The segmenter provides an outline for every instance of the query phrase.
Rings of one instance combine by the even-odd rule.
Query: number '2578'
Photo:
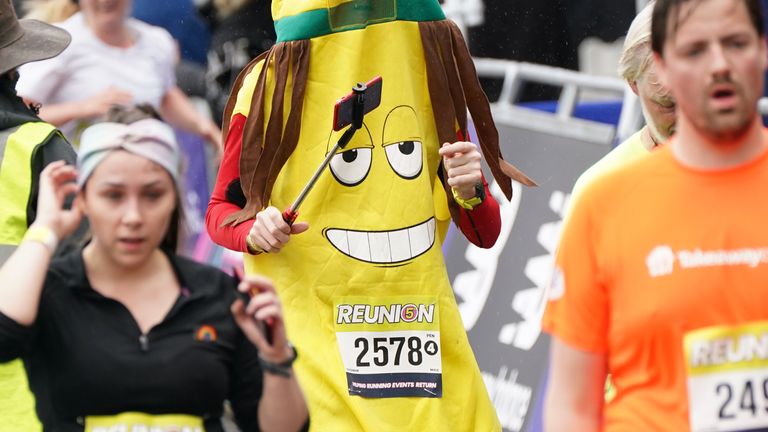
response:
[[[438,346],[435,341],[430,340],[423,343],[420,337],[410,336],[412,337],[375,337],[371,339],[361,337],[354,340],[354,347],[360,351],[356,359],[356,365],[359,367],[370,367],[372,361],[375,366],[385,366],[390,365],[399,366],[402,362],[406,361],[413,366],[418,366],[422,364],[425,355],[433,356],[437,354]]]

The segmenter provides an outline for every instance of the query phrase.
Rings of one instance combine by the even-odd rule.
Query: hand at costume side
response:
[[[304,222],[300,222],[290,225],[283,220],[281,211],[275,207],[271,206],[259,212],[256,216],[255,221],[248,234],[249,239],[248,243],[257,247],[253,252],[264,252],[275,253],[280,251],[288,242],[291,234],[298,234],[306,231],[309,227],[308,223]]]
[[[288,343],[283,318],[282,308],[274,287],[270,280],[260,276],[247,276],[238,286],[238,291],[252,295],[247,305],[242,299],[236,300],[231,307],[231,311],[238,325],[249,340],[258,348],[259,354],[264,360],[273,363],[282,363],[292,358],[293,352]],[[267,339],[263,331],[269,331],[271,335],[271,344]]]
[[[440,149],[439,153],[443,160],[443,164],[448,175],[447,182],[456,192],[463,199],[471,199],[476,195],[475,185],[482,182],[481,159],[481,155],[475,144],[465,141],[459,141],[452,143],[444,143]]]
[[[45,104],[40,107],[40,118],[56,126],[60,126],[70,121],[85,119],[96,119],[104,116],[113,105],[131,105],[133,102],[133,95],[129,92],[113,87],[109,87],[86,99],[68,102]],[[24,98],[26,105],[40,105],[38,102],[32,99]]]

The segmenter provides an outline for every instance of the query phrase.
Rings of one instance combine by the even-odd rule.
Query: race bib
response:
[[[743,432],[768,430],[768,322],[758,322],[736,327],[723,326],[707,328],[687,333],[684,338],[685,357],[688,380],[689,418],[692,432],[719,431],[736,431]]]
[[[87,416],[85,420],[85,432],[204,432],[204,427],[202,418],[196,416],[186,415],[155,415],[133,412],[127,412],[112,416]]]
[[[438,303],[435,297],[409,296],[388,298],[346,297],[335,300],[335,325],[337,341],[347,376],[349,394],[369,398],[404,397],[424,397],[437,398],[442,396],[442,377]]]

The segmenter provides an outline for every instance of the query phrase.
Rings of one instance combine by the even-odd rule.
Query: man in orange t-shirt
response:
[[[561,239],[543,327],[552,334],[551,370],[545,408],[545,431],[768,431],[768,231],[763,227],[768,217],[768,204],[763,198],[768,190],[768,134],[763,129],[756,108],[763,87],[768,55],[759,0],[658,0],[654,10],[652,44],[658,74],[678,102],[678,129],[669,146],[589,184],[575,203]],[[617,395],[608,403],[603,400],[603,384],[607,373],[612,375]]]

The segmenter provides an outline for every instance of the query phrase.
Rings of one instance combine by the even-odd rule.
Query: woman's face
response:
[[[131,0],[81,0],[79,3],[89,25],[96,31],[104,30],[118,26],[122,26],[126,18],[129,14],[129,9],[131,5]]]
[[[169,173],[159,165],[147,159],[119,149],[111,153],[98,165],[87,182],[80,201],[83,210],[89,220],[93,234],[92,243],[98,253],[122,267],[133,267],[144,263],[159,246],[168,230],[177,201],[175,185]]]

